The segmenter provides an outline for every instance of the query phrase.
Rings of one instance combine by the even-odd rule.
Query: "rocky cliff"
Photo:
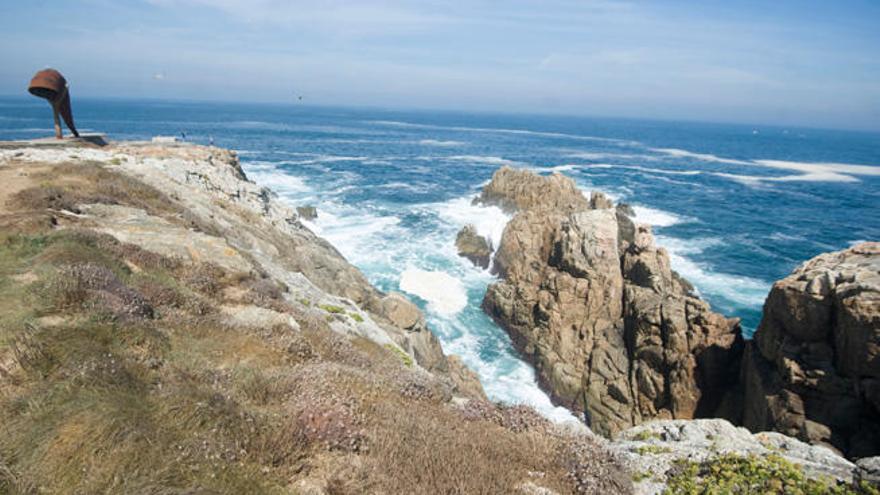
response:
[[[593,431],[608,435],[652,418],[689,418],[714,415],[724,403],[724,393],[734,383],[742,345],[738,322],[712,312],[707,304],[694,294],[690,285],[671,270],[667,252],[655,246],[650,226],[633,224],[625,206],[616,208],[601,192],[585,198],[571,180],[557,173],[544,178],[527,171],[500,168],[476,201],[500,206],[516,214],[505,228],[493,265],[502,280],[490,286],[484,300],[484,310],[509,332],[518,348],[534,363],[540,380],[558,402],[574,410],[583,411]]]
[[[765,302],[763,318],[745,353],[742,371],[745,394],[743,424],[753,431],[774,430],[814,443],[826,445],[855,458],[880,455],[880,243],[868,242],[841,251],[820,255],[802,264],[787,277],[774,284]]]

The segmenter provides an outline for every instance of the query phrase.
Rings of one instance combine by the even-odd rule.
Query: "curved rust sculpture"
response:
[[[52,105],[56,138],[60,140],[63,136],[61,126],[59,120],[59,112],[67,126],[76,138],[80,136],[74,124],[67,82],[59,71],[52,69],[46,69],[36,73],[33,77],[29,85],[28,91],[35,96],[45,98]]]

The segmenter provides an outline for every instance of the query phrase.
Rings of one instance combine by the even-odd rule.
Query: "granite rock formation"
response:
[[[712,312],[707,304],[692,293],[692,287],[671,270],[667,251],[656,246],[649,226],[634,224],[625,207],[619,208],[599,192],[586,199],[572,180],[557,173],[544,178],[530,172],[505,167],[497,171],[476,201],[516,212],[504,231],[493,268],[502,280],[489,286],[483,304],[485,311],[507,330],[519,350],[535,365],[540,381],[557,403],[583,413],[593,430],[606,436],[653,418],[682,419],[714,415],[723,401],[723,394],[735,382],[742,345],[738,322]]]
[[[841,251],[819,255],[796,268],[792,274],[774,284],[765,303],[763,318],[744,355],[742,378],[745,395],[743,425],[754,431],[773,430],[816,444],[828,445],[853,458],[880,455],[880,243],[869,241]]]
[[[458,233],[455,242],[456,248],[459,255],[468,259],[475,265],[485,269],[488,268],[491,260],[493,249],[490,241],[477,233],[476,229],[473,225],[469,224],[463,227]]]

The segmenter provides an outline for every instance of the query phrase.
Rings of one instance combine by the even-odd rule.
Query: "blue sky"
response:
[[[314,104],[454,109],[766,123],[880,130],[880,1],[745,0],[709,1],[548,0],[544,1],[363,0],[359,1],[205,0],[3,0],[0,11],[0,94],[21,94],[32,72],[49,65],[60,69],[71,82],[72,95],[289,102],[297,95]]]

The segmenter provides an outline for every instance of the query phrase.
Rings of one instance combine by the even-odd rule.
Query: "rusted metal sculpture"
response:
[[[75,137],[79,137],[79,134],[75,127],[73,119],[69,93],[67,83],[65,79],[57,70],[51,69],[45,69],[36,73],[30,82],[28,90],[32,95],[47,99],[53,110],[55,133],[56,139],[62,139],[63,135],[59,119],[59,114]]]

